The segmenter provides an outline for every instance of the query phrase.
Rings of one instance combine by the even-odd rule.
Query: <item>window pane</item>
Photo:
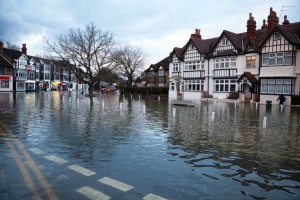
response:
[[[284,62],[285,65],[292,65],[292,57],[285,57]]]
[[[270,58],[269,61],[269,65],[275,65],[275,58]]]
[[[283,84],[283,79],[276,79],[276,84]]]
[[[275,84],[275,79],[268,79],[268,83],[271,84]]]
[[[272,93],[272,95],[275,91],[275,85],[268,85],[268,93]]]
[[[264,58],[263,60],[262,58],[262,66],[268,66],[269,62],[269,59],[268,58]]]
[[[261,93],[267,93],[267,87],[268,89],[267,85],[261,85]]]
[[[283,90],[283,85],[276,85],[276,89],[275,93],[278,94],[282,94]]]
[[[285,80],[284,78],[284,84],[291,84],[291,80],[293,79],[286,78]]]
[[[283,93],[286,94],[290,94],[291,92],[291,85],[284,85],[283,88]]]

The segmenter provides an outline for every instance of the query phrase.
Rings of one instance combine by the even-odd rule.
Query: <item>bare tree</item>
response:
[[[104,32],[98,29],[92,22],[83,29],[83,30],[79,28],[75,30],[71,28],[67,33],[58,35],[55,42],[51,42],[46,39],[46,49],[54,55],[56,59],[64,61],[66,63],[71,63],[68,66],[70,70],[76,75],[77,79],[84,83],[88,84],[89,88],[89,95],[92,96],[93,92],[94,85],[100,81],[103,76],[103,71],[111,70],[115,68],[116,66],[112,56],[114,49],[115,45],[114,36],[109,32]]]
[[[118,70],[119,70],[121,75],[128,78],[128,86],[132,86],[133,81],[135,76],[136,77],[138,72],[140,72],[143,66],[145,61],[144,54],[141,48],[139,47],[127,46],[123,46],[125,47],[120,47],[116,54],[115,55],[115,59],[117,62],[118,66]]]
[[[9,49],[20,51],[21,49],[19,46],[8,41],[5,42],[5,46],[8,50]],[[2,39],[0,39],[1,42],[4,43]]]

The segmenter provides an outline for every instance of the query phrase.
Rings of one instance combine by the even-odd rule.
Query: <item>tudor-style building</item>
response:
[[[202,39],[198,28],[183,48],[174,48],[170,55],[171,61],[169,68],[169,98],[180,98],[192,100],[199,100],[203,95],[207,93],[217,98],[226,98],[232,92],[238,92],[240,100],[247,102],[254,101],[264,103],[269,99],[275,103],[280,93],[284,94],[287,99],[286,104],[290,104],[292,95],[300,93],[300,71],[299,62],[300,32],[300,23],[289,23],[285,15],[283,25],[278,25],[278,17],[271,7],[267,22],[263,20],[263,25],[261,29],[256,30],[256,22],[250,12],[247,24],[247,32],[243,33],[235,33],[225,30],[218,38]]]
[[[169,69],[170,59],[171,58],[167,57],[166,58],[155,64],[152,64],[149,68],[145,70],[145,80],[146,86],[151,87],[168,87],[169,83]]]

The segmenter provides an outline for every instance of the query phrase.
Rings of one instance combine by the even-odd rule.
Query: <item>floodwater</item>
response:
[[[285,106],[281,109],[277,104],[268,109],[266,105],[262,105],[217,101],[203,101],[197,102],[195,107],[182,107],[170,105],[166,98],[152,99],[142,96],[126,96],[111,94],[104,94],[90,99],[76,92],[56,92],[22,93],[0,93],[0,122],[5,125],[19,138],[26,148],[36,147],[49,154],[58,156],[66,160],[70,163],[75,163],[96,172],[97,178],[108,177],[124,182],[134,187],[133,192],[125,197],[112,195],[112,199],[139,199],[149,193],[168,199],[180,199],[184,200],[207,199],[300,199],[300,107]],[[41,166],[46,178],[60,199],[67,199],[72,194],[66,190],[75,190],[67,184],[74,184],[79,187],[81,182],[68,176],[72,181],[59,182],[66,172],[64,168],[45,164],[42,159],[36,158],[36,162]],[[88,183],[93,186],[93,182],[89,180],[83,180],[81,184]],[[102,193],[111,192],[109,188],[103,188]],[[5,144],[0,142],[0,149]],[[64,183],[64,188],[58,187]]]

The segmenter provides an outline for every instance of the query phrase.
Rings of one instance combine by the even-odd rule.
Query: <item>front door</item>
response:
[[[252,95],[251,90],[251,88],[249,84],[244,84],[244,88],[245,102],[250,103]]]

